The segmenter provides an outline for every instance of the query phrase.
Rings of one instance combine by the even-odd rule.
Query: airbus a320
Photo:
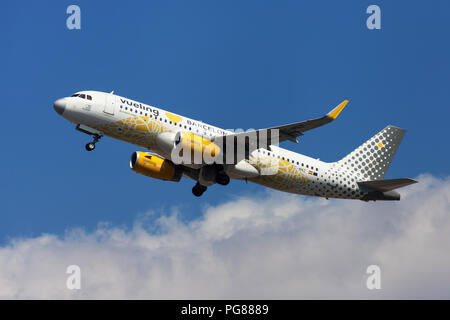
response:
[[[286,141],[298,142],[297,138],[310,130],[331,122],[338,116],[347,104],[347,100],[342,102],[324,116],[309,120],[269,128],[238,133],[223,129],[152,106],[110,93],[95,91],[80,91],[71,96],[56,100],[53,105],[56,112],[64,118],[76,125],[76,129],[93,137],[92,141],[86,144],[85,148],[89,151],[94,150],[98,141],[105,136],[121,140],[141,147],[146,151],[136,151],[131,155],[130,168],[136,172],[152,178],[178,182],[183,176],[196,182],[191,191],[196,196],[200,196],[210,187],[216,184],[227,186],[231,179],[244,180],[285,192],[328,198],[371,200],[400,200],[400,195],[395,189],[418,182],[409,178],[391,179],[385,180],[384,177],[406,131],[391,124],[387,126],[342,159],[335,162],[326,162],[281,148],[277,144]],[[201,159],[197,161],[180,161],[180,150],[188,151],[194,154],[208,154],[210,159]]]

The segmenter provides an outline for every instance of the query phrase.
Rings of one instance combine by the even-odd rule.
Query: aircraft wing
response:
[[[345,100],[325,115],[321,117],[304,121],[269,128],[250,131],[221,136],[214,137],[213,141],[225,147],[223,152],[226,153],[227,147],[229,150],[229,143],[234,140],[235,164],[244,158],[248,158],[248,155],[255,150],[260,148],[264,148],[268,149],[270,145],[279,143],[287,140],[298,143],[297,137],[302,136],[304,132],[311,130],[331,122],[337,117],[347,104],[349,100]],[[241,144],[241,150],[245,150],[245,154],[235,155]]]
[[[348,100],[345,100],[337,106],[323,117],[308,120],[280,126],[272,127],[264,130],[270,130],[279,129],[279,143],[287,140],[298,143],[297,137],[302,136],[304,132],[308,131],[312,129],[316,128],[331,122],[335,119],[348,103]]]

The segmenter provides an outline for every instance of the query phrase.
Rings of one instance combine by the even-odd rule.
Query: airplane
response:
[[[199,198],[213,184],[228,185],[231,179],[248,181],[281,191],[290,193],[328,198],[370,200],[400,200],[400,195],[395,189],[416,183],[413,179],[405,178],[384,180],[384,177],[405,133],[404,129],[389,125],[369,139],[342,159],[335,162],[326,162],[281,148],[277,144],[286,141],[298,142],[297,138],[306,132],[335,120],[347,104],[348,100],[342,102],[324,116],[309,120],[265,129],[237,132],[226,130],[152,106],[110,93],[95,91],[80,91],[70,96],[56,100],[53,105],[54,109],[60,116],[76,125],[76,129],[93,137],[92,141],[86,144],[85,148],[88,152],[94,150],[99,140],[104,136],[115,138],[138,146],[146,150],[134,152],[131,157],[130,168],[137,173],[156,179],[179,182],[182,177],[194,180],[193,194]],[[191,156],[195,153],[206,154],[211,158],[201,158],[196,161],[184,161],[180,156]]]

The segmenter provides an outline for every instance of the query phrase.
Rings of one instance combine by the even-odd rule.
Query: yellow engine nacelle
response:
[[[132,154],[130,162],[130,168],[137,173],[150,177],[162,180],[174,181],[178,182],[181,178],[183,171],[181,167],[175,165],[170,161],[148,153],[137,151]]]
[[[165,132],[158,135],[156,139],[157,144],[161,149],[163,153],[166,157],[170,157],[171,160],[176,163],[193,164],[194,159],[199,159],[201,164],[206,160],[213,159],[220,154],[221,150],[220,147],[211,141],[195,134],[186,132]],[[174,159],[179,156],[181,158]]]
[[[202,155],[207,154],[214,157],[220,153],[220,147],[214,143],[200,136],[190,133],[184,132],[180,133],[181,137],[181,146],[187,150],[190,150],[193,154],[198,153]]]

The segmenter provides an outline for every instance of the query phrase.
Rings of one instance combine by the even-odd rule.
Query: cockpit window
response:
[[[91,95],[81,94],[74,94],[70,97],[77,97],[85,99],[92,100],[92,96]]]

